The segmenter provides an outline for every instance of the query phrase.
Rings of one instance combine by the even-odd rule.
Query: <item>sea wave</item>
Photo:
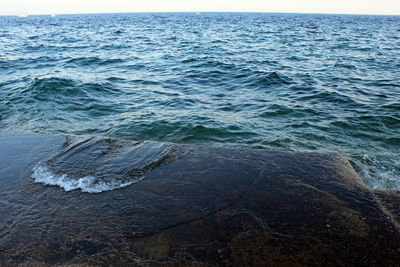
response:
[[[143,179],[148,172],[158,167],[171,162],[184,155],[174,149],[175,145],[167,143],[145,142],[133,142],[116,139],[93,137],[70,137],[58,151],[50,158],[34,167],[32,176],[37,183],[41,183],[49,185],[56,185],[68,191],[79,189],[83,192],[96,193],[117,189],[136,183]]]
[[[385,152],[381,153],[366,153],[361,155],[359,161],[363,163],[361,168],[356,168],[360,174],[364,179],[366,183],[370,188],[381,189],[400,189],[400,179],[398,179],[400,172],[400,153],[394,153]]]
[[[141,180],[144,177],[140,177],[140,178],[133,181],[122,182],[113,180],[109,181],[102,181],[96,177],[92,176],[86,176],[78,178],[74,178],[70,177],[66,174],[60,174],[58,175],[52,172],[49,167],[42,163],[42,164],[36,166],[33,170],[32,177],[36,183],[40,183],[48,185],[58,186],[62,188],[66,191],[70,191],[74,190],[79,189],[83,192],[88,193],[98,193],[106,191],[110,191],[116,189],[128,186]]]
[[[399,186],[391,180],[400,180],[400,171],[396,162],[382,155],[386,152],[398,158],[400,127],[399,57],[398,31],[399,17],[346,16],[286,14],[226,14],[218,13],[197,15],[186,13],[172,14],[147,14],[87,15],[47,17],[30,16],[23,20],[10,17],[0,17],[0,128],[6,128],[72,135],[91,135],[138,140],[152,140],[254,148],[338,153],[348,157],[370,186],[385,176],[387,182],[377,183],[377,187],[387,188]],[[67,171],[54,169],[53,165],[44,163],[56,177],[76,177]],[[79,178],[94,176],[89,173]]]

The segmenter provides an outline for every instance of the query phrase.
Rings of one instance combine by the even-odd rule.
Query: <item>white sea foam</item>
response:
[[[364,165],[360,172],[361,175],[365,180],[370,187],[376,189],[400,189],[400,162],[398,153],[389,153],[385,153],[375,154],[363,154],[362,158]]]
[[[79,178],[72,178],[65,174],[59,175],[53,173],[45,164],[42,163],[34,167],[32,176],[36,183],[40,183],[48,185],[56,185],[62,188],[66,191],[71,191],[79,188],[82,192],[91,193],[98,193],[112,190],[124,187],[133,184],[141,179],[137,180],[125,182],[117,181],[103,182],[99,181],[93,176],[87,176]]]

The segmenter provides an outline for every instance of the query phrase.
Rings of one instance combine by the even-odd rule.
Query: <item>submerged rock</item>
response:
[[[297,153],[242,149],[231,149],[149,142],[140,143],[110,139],[92,138],[68,140],[62,137],[31,134],[13,134],[2,132],[0,136],[0,161],[7,160],[11,163],[0,165],[0,182],[3,186],[0,191],[0,265],[37,264],[45,265],[84,264],[96,266],[159,265],[341,265],[397,265],[400,261],[400,242],[399,219],[400,196],[398,191],[380,191],[367,189],[360,178],[346,159],[338,155],[310,153]],[[31,170],[38,164],[46,164],[52,172],[67,179],[77,179],[90,175],[123,183],[132,178],[135,183],[109,191],[98,193],[85,193],[80,189],[65,191],[62,187],[36,183]],[[129,175],[130,169],[141,176]],[[8,154],[12,149],[14,156],[11,160]]]

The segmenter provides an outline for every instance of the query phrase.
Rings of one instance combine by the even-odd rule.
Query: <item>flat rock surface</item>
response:
[[[297,153],[242,149],[230,149],[151,142],[132,142],[113,139],[91,138],[71,138],[34,134],[0,132],[0,265],[9,266],[85,265],[94,266],[161,265],[252,265],[291,265],[295,266],[324,265],[367,265],[398,266],[400,259],[400,243],[399,220],[400,195],[398,191],[368,190],[345,158],[334,154]],[[32,169],[39,164],[47,164],[56,175],[68,174],[69,179],[79,179],[91,175],[97,179],[95,183],[130,183],[126,186],[99,193],[86,193],[79,188],[67,192],[60,187],[35,182]]]

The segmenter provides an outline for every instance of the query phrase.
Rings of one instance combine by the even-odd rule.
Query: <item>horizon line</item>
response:
[[[108,14],[134,14],[157,13],[192,13],[196,14],[207,13],[245,13],[280,14],[294,14],[317,15],[348,15],[371,16],[400,16],[400,14],[384,14],[362,13],[345,13],[325,12],[321,13],[317,12],[297,12],[285,11],[287,12],[281,11],[130,11],[124,12],[88,12],[66,13],[31,13],[33,14],[22,12],[16,13],[12,13],[0,14],[1,17],[8,16],[18,16],[22,15],[29,16],[40,16],[63,15],[85,15]]]

